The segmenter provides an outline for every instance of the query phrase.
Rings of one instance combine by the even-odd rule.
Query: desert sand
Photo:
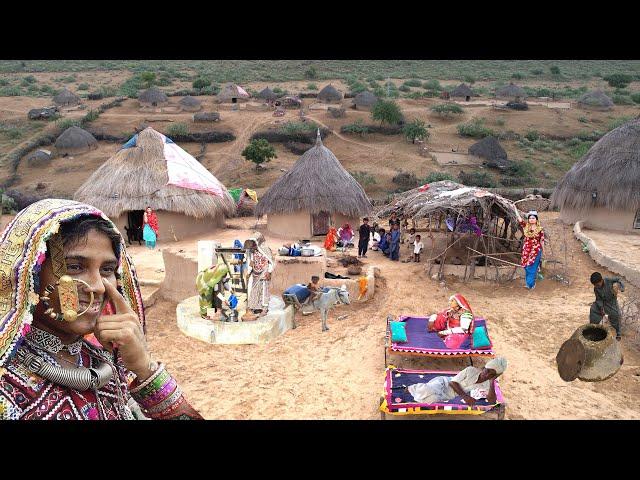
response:
[[[497,354],[506,356],[510,365],[500,381],[507,402],[506,419],[640,419],[640,407],[635,400],[640,392],[640,365],[638,324],[630,322],[624,324],[622,346],[625,363],[613,378],[600,383],[563,382],[556,371],[555,356],[561,344],[581,325],[588,322],[588,310],[594,298],[588,275],[595,269],[611,275],[595,263],[572,236],[571,227],[559,222],[555,212],[544,212],[541,218],[551,242],[550,255],[564,262],[563,248],[566,238],[569,285],[547,278],[539,282],[535,291],[526,291],[520,279],[501,286],[477,280],[466,285],[452,277],[447,278],[444,286],[427,277],[423,264],[392,262],[378,252],[369,252],[365,264],[379,266],[383,280],[377,283],[375,297],[368,302],[337,307],[329,318],[330,332],[321,333],[319,314],[297,317],[299,326],[266,345],[227,346],[207,344],[182,334],[176,324],[175,303],[159,300],[146,311],[149,344],[154,356],[163,361],[177,378],[192,404],[208,419],[379,419],[378,402],[382,390],[384,370],[384,340],[386,316],[404,314],[427,315],[446,306],[448,296],[459,291],[466,297],[476,313],[488,318],[488,326]],[[136,245],[131,251],[142,277],[162,278],[161,255]],[[459,369],[467,365],[465,360],[417,359],[393,356],[390,361],[397,366],[431,369]],[[255,221],[251,219],[233,219],[228,222],[233,227],[220,232],[217,238],[224,242],[248,236]],[[638,289],[629,284],[620,300],[638,294]],[[273,250],[283,242],[267,236]],[[180,242],[182,246],[195,245],[195,240]],[[345,314],[349,316],[339,322],[336,316]]]

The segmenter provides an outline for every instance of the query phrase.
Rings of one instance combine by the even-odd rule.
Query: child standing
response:
[[[421,237],[420,235],[416,235],[413,243],[414,247],[414,262],[420,262],[420,255],[423,248],[424,247],[422,242],[421,241]]]
[[[416,236],[416,231],[414,227],[409,230],[409,234],[407,238],[407,247],[409,250],[413,248]]]

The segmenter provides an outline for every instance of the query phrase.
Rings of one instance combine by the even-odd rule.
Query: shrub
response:
[[[428,80],[430,81],[426,81],[423,85],[424,90],[434,90],[438,91],[442,90],[442,88],[438,80]]]
[[[89,84],[87,83],[82,83],[78,85],[78,90],[81,91],[85,91],[89,89]]]
[[[511,75],[511,78],[519,80],[525,79],[526,75],[520,72],[516,72]]]
[[[91,122],[96,120],[99,116],[99,112],[95,110],[91,110],[83,117],[82,122],[85,123]]]
[[[189,134],[189,129],[187,124],[183,123],[173,123],[167,127],[166,131],[166,135],[170,137],[176,136],[187,135]]]
[[[40,87],[40,91],[43,93],[53,95],[55,92],[54,88],[49,85],[43,85]]]
[[[103,97],[114,97],[117,95],[117,91],[116,87],[112,86],[101,86],[99,90]]]
[[[559,169],[565,171],[569,169],[571,165],[571,164],[568,160],[558,157],[554,157],[550,162],[550,164]]]
[[[447,180],[451,181],[455,181],[454,177],[448,173],[444,172],[430,172],[425,179],[421,182],[424,184]]]
[[[192,87],[195,89],[202,89],[211,85],[211,80],[204,78],[200,77],[195,79],[192,83]]]
[[[201,93],[204,95],[216,95],[220,92],[220,87],[217,85],[210,85],[212,86],[208,86],[201,89]]]
[[[345,125],[341,127],[340,132],[343,133],[358,134],[364,136],[369,133],[369,128],[365,125],[361,119],[357,119],[354,123]]]
[[[474,186],[488,188],[495,188],[496,186],[495,180],[486,172],[473,172],[469,173],[461,172],[458,177],[459,181],[463,184],[469,186]]]
[[[632,77],[627,74],[615,73],[602,78],[607,81],[610,86],[616,88],[625,88],[632,81]]]
[[[1,203],[0,214],[10,214],[16,210],[16,204],[15,200],[11,197],[5,194],[1,188],[0,191],[0,197]]]
[[[146,71],[139,74],[138,75],[139,80],[143,83],[143,88],[149,88],[153,86],[156,80],[156,75],[154,72]]]
[[[398,104],[393,101],[380,100],[374,104],[372,108],[371,115],[373,120],[380,121],[381,125],[384,123],[391,125],[399,124],[403,117]]]
[[[14,140],[21,138],[25,133],[22,128],[16,127],[18,126],[7,125],[3,123],[0,123],[0,134],[7,138],[7,139]]]
[[[501,118],[500,118],[496,120],[496,125],[502,127],[505,125],[505,120]]]
[[[302,133],[306,133],[315,132],[318,126],[312,122],[288,121],[282,125],[279,129],[279,131],[287,135],[296,135]]]
[[[607,127],[607,131],[613,130],[614,129],[626,123],[632,119],[634,117],[626,116],[622,116],[624,117],[619,117],[612,120],[608,122]]]
[[[367,86],[362,83],[357,81],[350,84],[350,92],[353,94],[357,94],[367,90]]]
[[[425,122],[418,119],[416,119],[411,122],[407,124],[403,127],[403,133],[406,138],[414,143],[415,143],[415,140],[421,139],[428,140],[430,133],[427,131]]]
[[[405,85],[408,87],[421,87],[422,83],[420,80],[415,79],[411,79],[404,82],[403,85]]]
[[[439,104],[431,107],[431,111],[441,116],[448,117],[453,114],[458,115],[465,112],[461,106],[454,103],[445,103],[443,104]]]
[[[408,86],[404,85],[401,85],[399,88],[400,91],[405,92],[410,92],[411,90]]]
[[[457,130],[459,135],[466,137],[476,138],[480,139],[489,136],[495,136],[495,132],[484,125],[484,118],[477,118],[468,122],[457,125]]]
[[[530,130],[525,134],[525,138],[530,141],[533,142],[540,139],[540,133],[535,130]]]
[[[530,71],[532,74],[537,76],[545,74],[543,73],[545,72],[541,69],[534,69]]]
[[[7,79],[1,78],[0,79],[0,86],[5,86],[9,85],[9,81]]]
[[[640,104],[640,92],[636,93],[631,94],[630,99],[631,97],[632,101],[638,104]]]
[[[310,66],[304,73],[305,78],[310,79],[316,79],[318,76],[317,69],[314,67],[316,66]]]
[[[30,75],[23,78],[21,84],[26,87],[37,82],[37,79],[32,75]]]
[[[529,179],[514,177],[509,176],[505,176],[500,179],[500,183],[502,186],[509,187],[514,187],[523,186],[529,183]]]
[[[463,81],[470,84],[474,84],[476,82],[476,78],[470,75],[465,75],[463,79]]]
[[[364,186],[373,185],[377,183],[375,177],[370,174],[366,172],[358,171],[349,172],[352,176],[360,185]]]
[[[612,95],[612,100],[614,104],[619,105],[633,105],[633,100],[629,96],[617,94],[613,94],[615,95]]]
[[[512,162],[506,170],[505,174],[509,176],[516,177],[524,178],[528,180],[531,179],[532,175],[535,173],[536,169],[535,165],[529,161],[526,160],[518,162]]]
[[[273,158],[277,158],[277,156],[274,148],[266,139],[257,139],[255,140],[251,140],[250,144],[242,151],[241,155],[246,158],[246,160],[253,162],[257,168],[263,163],[268,162]]]
[[[17,86],[10,86],[6,87],[0,88],[0,96],[20,96],[22,93],[21,89]]]
[[[559,67],[554,65],[550,67],[550,73],[553,75],[560,75],[561,72]]]
[[[393,183],[405,190],[409,190],[418,186],[418,180],[414,173],[405,172],[401,172],[396,175],[392,178]]]
[[[75,119],[65,118],[67,119],[61,119],[56,121],[55,125],[61,130],[65,130],[73,126],[81,126],[81,122],[79,120]]]
[[[319,89],[315,83],[310,83],[307,85],[307,89],[309,90],[313,90],[314,91]]]
[[[578,118],[578,121],[582,123],[588,123],[588,119],[586,117],[582,116]]]

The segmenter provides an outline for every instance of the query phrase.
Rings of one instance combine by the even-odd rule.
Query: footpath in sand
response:
[[[167,364],[194,406],[208,419],[379,419],[378,402],[382,389],[384,369],[384,336],[387,313],[427,315],[446,306],[448,296],[459,291],[469,300],[474,311],[488,319],[488,326],[498,354],[508,357],[509,367],[500,382],[508,404],[506,419],[640,419],[640,360],[637,324],[624,324],[622,346],[625,363],[613,378],[599,383],[563,382],[556,371],[555,356],[560,346],[577,327],[587,322],[589,307],[594,298],[588,275],[596,269],[609,274],[580,249],[580,243],[574,239],[570,227],[558,222],[556,213],[544,213],[541,219],[551,241],[551,253],[560,252],[566,239],[571,284],[567,286],[546,278],[531,292],[524,289],[519,280],[501,287],[479,280],[467,285],[449,278],[445,288],[427,277],[423,264],[391,262],[378,252],[370,252],[364,262],[380,267],[383,280],[376,283],[376,296],[367,303],[339,307],[332,311],[329,320],[330,332],[321,333],[319,314],[298,317],[299,326],[266,345],[227,346],[207,344],[181,334],[176,324],[175,303],[160,300],[146,311],[149,344],[154,356]],[[464,368],[465,360],[409,359],[404,357],[391,357],[392,363],[399,366],[439,369]],[[149,254],[137,246],[131,251],[140,272],[161,277],[165,273],[156,273],[158,254]],[[232,228],[222,231],[219,238],[225,242],[234,238],[245,238],[251,231],[254,219],[233,219]],[[638,289],[629,285],[624,295],[638,295]],[[280,245],[274,239],[266,238],[274,251]],[[346,319],[337,322],[336,316],[348,314]],[[149,261],[154,264],[148,268],[143,265]],[[292,283],[307,279],[291,279]]]

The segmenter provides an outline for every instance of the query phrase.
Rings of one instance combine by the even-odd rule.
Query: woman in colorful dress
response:
[[[325,239],[324,244],[324,248],[328,251],[335,251],[337,242],[338,240],[338,235],[336,230],[334,227],[330,227]]]
[[[270,287],[271,275],[274,269],[275,264],[271,250],[267,245],[264,236],[259,232],[254,232],[253,236],[244,242],[244,248],[250,253],[249,265],[250,269],[249,273],[248,292],[248,309],[255,315],[262,316],[268,313],[268,308],[270,297]]]
[[[148,248],[155,248],[158,232],[158,221],[156,213],[149,207],[147,207],[143,217],[143,238]]]
[[[22,210],[0,235],[0,419],[71,419],[84,420],[115,419],[203,419],[186,401],[177,383],[163,365],[153,361],[146,343],[144,309],[134,267],[127,253],[124,240],[115,226],[102,212],[91,206],[68,200],[47,199],[37,202]]]
[[[450,304],[449,308],[431,316],[428,321],[428,331],[435,332],[443,339],[448,348],[458,348],[473,330],[473,313],[471,308],[465,297],[460,294],[454,294],[449,298]]]
[[[526,284],[526,288],[531,289],[535,288],[536,279],[541,261],[544,254],[544,230],[540,224],[537,211],[533,210],[527,213],[527,223],[521,217],[519,211],[517,211],[518,221],[524,232],[524,241],[521,258],[521,265],[525,268]]]

